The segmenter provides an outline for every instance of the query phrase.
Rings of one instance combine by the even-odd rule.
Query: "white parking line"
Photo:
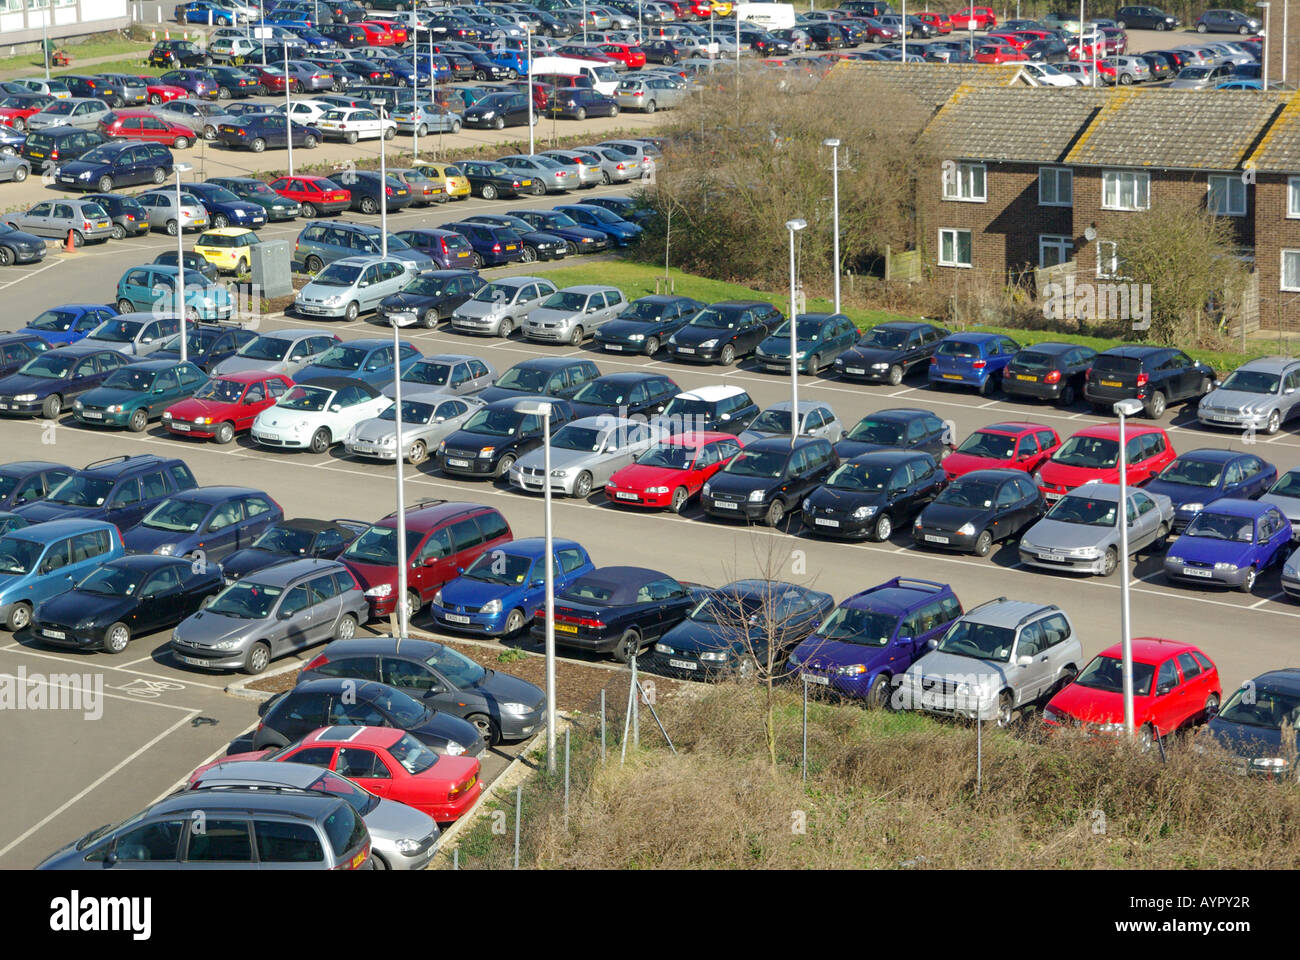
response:
[[[1271,601],[1275,601],[1286,597],[1285,592],[1279,591],[1271,596],[1258,601],[1250,605],[1250,609],[1255,609]]]
[[[126,665],[116,666],[110,666],[96,661],[95,669],[129,673],[141,677],[152,678],[225,692],[225,685],[216,685],[190,680],[187,675],[185,679],[179,679],[175,677],[129,669]],[[62,663],[76,663],[77,661],[65,657],[40,651],[15,642],[0,649],[7,652],[16,652],[20,651],[29,656],[40,657],[46,659],[56,660]]]
[[[16,284],[34,277],[58,265],[63,260],[55,259],[46,263],[37,269],[0,284],[0,291],[4,290]]]
[[[185,774],[170,785],[145,807],[151,807],[187,783],[191,774]],[[194,770],[211,763],[224,754],[228,747],[219,747],[194,766]],[[255,723],[249,725],[231,740],[237,740],[256,727]]]

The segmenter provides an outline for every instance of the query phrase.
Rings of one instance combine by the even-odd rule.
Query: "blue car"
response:
[[[481,555],[461,576],[444,585],[432,599],[431,612],[439,627],[447,630],[495,636],[510,636],[529,626],[534,612],[545,603],[544,565],[545,543],[544,538],[526,538],[508,543]],[[595,569],[587,551],[577,542],[556,538],[553,542],[554,570],[554,588],[557,595],[573,581]]]
[[[932,581],[898,577],[847,598],[816,631],[795,649],[786,662],[789,668],[800,673],[801,678],[845,696],[861,700],[869,707],[885,707],[889,702],[894,677],[903,674],[914,661],[929,651],[928,642],[939,637],[964,613],[961,604],[949,585]]]
[[[1292,537],[1292,524],[1275,505],[1253,500],[1222,498],[1210,504],[1193,518],[1167,552],[1164,562],[1165,576],[1171,580],[1233,587],[1245,593],[1251,592],[1260,573],[1285,559]]]
[[[604,351],[642,353],[652,357],[667,339],[682,328],[706,305],[692,298],[673,295],[649,295],[632,301],[618,317],[603,324],[596,330],[595,341]]]
[[[1144,486],[1147,491],[1167,495],[1175,507],[1173,530],[1180,533],[1197,513],[1209,504],[1222,498],[1257,499],[1271,487],[1278,477],[1277,467],[1254,455],[1215,448],[1202,448],[1181,454]]]
[[[60,464],[42,461],[17,461],[0,465],[0,509],[8,512],[21,505],[42,500],[65,479],[76,472],[73,468]]]
[[[377,388],[382,388],[395,380],[392,341],[385,338],[369,338],[343,342],[330,347],[319,359],[303,368],[294,375],[294,383],[305,383],[325,378],[347,377],[363,381]],[[401,346],[401,370],[404,375],[421,357],[421,353],[413,346],[404,342]]]
[[[66,406],[83,393],[100,385],[111,373],[130,361],[129,357],[117,351],[98,346],[75,344],[45,351],[32,359],[16,372],[0,380],[0,414],[24,416],[41,415],[50,420],[56,419]]]
[[[990,394],[1000,386],[1003,370],[1021,348],[1018,343],[1005,335],[989,333],[957,333],[944,338],[936,348],[929,368],[928,379],[931,384],[975,387],[980,394]]]
[[[530,224],[534,230],[560,236],[567,242],[569,255],[586,254],[598,252],[610,247],[610,236],[604,230],[596,230],[579,224],[565,213],[557,211],[533,210],[511,211],[516,216]]]
[[[0,334],[0,376],[7,376],[17,371],[36,356],[51,349],[51,344],[37,333],[21,332]]]
[[[229,190],[216,184],[204,182],[188,182],[182,184],[182,189],[199,200],[207,212],[212,227],[218,229],[233,226],[257,229],[265,225],[267,217],[265,208],[259,204],[241,199]]]
[[[279,26],[291,30],[294,26],[312,28],[314,22],[305,10],[289,7],[278,7],[268,12],[264,12],[260,21],[260,25],[273,26]]]
[[[578,224],[605,233],[617,246],[624,247],[638,241],[644,232],[641,226],[627,221],[611,211],[600,206],[584,204],[567,204],[554,207],[555,211],[565,214]]]
[[[99,304],[65,304],[47,309],[17,332],[21,334],[33,334],[53,346],[59,346],[74,343],[84,338],[103,322],[118,313],[114,306]]]
[[[337,48],[337,43],[332,39],[323,35],[314,28],[309,20],[305,23],[285,23],[284,27],[296,35],[303,45],[313,50],[333,50]]]
[[[167,556],[182,556],[218,560],[239,549],[249,547],[265,529],[284,519],[282,508],[265,492],[246,487],[232,486],[204,486],[178,492],[159,503],[123,535],[126,552],[134,554],[152,553]]]
[[[159,502],[178,491],[195,488],[196,482],[188,466],[180,459],[143,454],[110,458],[89,464],[82,470],[74,472],[48,494],[45,499],[16,507],[16,511],[34,524],[69,518],[104,520],[123,530],[133,526]]]
[[[207,24],[215,26],[235,26],[237,22],[237,16],[233,11],[215,4],[207,0],[190,0],[190,2],[176,5],[174,9],[174,16],[177,23],[182,24]]]
[[[1210,718],[1203,735],[1215,741],[1237,758],[1237,772],[1271,780],[1295,782],[1295,751],[1300,744],[1300,668],[1284,668],[1267,672],[1250,680],[1228,697],[1220,710]],[[1283,744],[1282,729],[1284,722],[1288,727],[1288,742]]]
[[[102,564],[122,556],[124,549],[120,533],[111,523],[85,519],[67,519],[25,527],[0,536],[0,619],[11,632],[25,629],[31,624],[33,608],[41,602],[71,589],[73,585]]]

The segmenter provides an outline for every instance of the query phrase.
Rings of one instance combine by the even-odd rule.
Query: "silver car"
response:
[[[615,95],[620,109],[634,109],[653,114],[657,109],[674,108],[689,99],[689,91],[674,84],[665,77],[647,76],[649,77],[631,77],[621,81]]]
[[[264,671],[272,659],[306,647],[354,636],[358,625],[368,620],[368,600],[343,563],[331,560],[306,558],[280,563],[248,575],[221,590],[205,608],[185,619],[173,630],[170,646],[171,655],[183,665],[215,670],[242,670],[253,675]]]
[[[1235,72],[1235,66],[1227,61],[1216,61],[1211,63],[1184,66],[1169,85],[1168,89],[1186,89],[1201,90],[1212,89],[1221,83],[1232,79]]]
[[[552,438],[550,449],[550,486],[553,491],[577,498],[586,498],[593,489],[604,487],[610,476],[627,466],[660,439],[661,430],[652,425],[623,418],[602,415],[578,419],[561,427]],[[511,485],[525,492],[543,492],[545,478],[545,449],[538,448],[524,455],[509,470]]]
[[[1118,484],[1088,483],[1066,494],[1053,505],[1046,515],[1021,535],[1018,554],[1023,564],[1040,568],[1111,576],[1120,563],[1120,532],[1116,522],[1120,493]],[[1128,553],[1132,555],[1163,542],[1174,526],[1175,511],[1171,499],[1163,494],[1130,488],[1128,494]]]
[[[1151,79],[1150,66],[1137,56],[1119,55],[1109,57],[1102,61],[1113,66],[1116,72],[1116,82],[1122,85],[1127,85],[1137,82],[1144,82]]]
[[[438,443],[461,428],[469,417],[484,405],[483,401],[470,397],[454,397],[431,388],[420,388],[413,385],[403,387],[402,407],[404,460],[412,464],[422,463],[428,458],[430,449],[437,449]],[[380,460],[396,461],[396,404],[394,403],[377,417],[356,423],[343,438],[343,445],[348,454]]]
[[[640,165],[642,176],[648,177],[654,174],[659,159],[662,155],[656,149],[648,147],[645,143],[633,140],[614,140],[601,142],[597,147],[611,149],[617,154],[622,154]]]
[[[1275,434],[1283,423],[1300,412],[1300,360],[1281,356],[1270,356],[1249,361],[1235,370],[1199,401],[1196,416],[1201,425],[1227,427]]]
[[[1293,530],[1293,539],[1300,539],[1300,467],[1286,472],[1279,477],[1264,495],[1259,498],[1263,502],[1269,503],[1275,506],[1291,521]]]
[[[303,316],[343,318],[348,321],[356,320],[360,313],[374,311],[385,297],[398,293],[420,272],[413,263],[393,257],[360,256],[344,258],[331,262],[295,294],[294,310]]]
[[[1081,644],[1067,615],[1058,606],[1001,598],[974,607],[951,626],[941,639],[929,641],[934,648],[914,662],[897,681],[890,704],[897,709],[910,709],[971,719],[996,720],[999,726],[1010,726],[1022,706],[1048,699],[1072,680],[1083,662]]]
[[[541,156],[551,157],[559,162],[570,166],[579,173],[579,188],[593,187],[604,182],[601,167],[600,159],[588,151],[562,150],[551,150],[542,152]]]
[[[200,200],[191,194],[182,191],[178,216],[175,190],[163,188],[140,193],[135,198],[144,209],[151,229],[165,229],[169,235],[175,236],[178,228],[183,231],[207,229],[210,225],[207,210]]]
[[[513,155],[502,157],[499,161],[522,176],[533,179],[534,184],[533,191],[536,196],[547,192],[563,192],[578,188],[580,184],[580,178],[577,170],[551,157],[538,154],[532,155]]]
[[[0,153],[0,181],[7,181],[20,182],[25,181],[31,172],[31,162],[14,154],[6,154]]]
[[[261,334],[241,348],[235,355],[220,362],[210,373],[214,376],[252,370],[264,370],[270,373],[284,373],[291,376],[320,357],[341,340],[338,336],[319,329],[287,328]]]
[[[628,306],[619,288],[597,285],[579,285],[558,290],[530,312],[522,327],[523,336],[528,340],[579,345],[605,323],[617,318]]]
[[[622,183],[641,179],[644,175],[642,165],[639,161],[611,148],[594,147],[584,151],[594,155],[598,160],[603,182],[607,184]]]
[[[55,201],[42,201],[24,213],[9,214],[4,217],[3,222],[19,230],[35,235],[65,239],[71,231],[75,246],[80,246],[86,242],[102,242],[111,238],[113,223],[108,214],[98,202],[92,200],[72,199],[63,199]]]
[[[70,97],[52,102],[38,112],[28,117],[26,122],[29,130],[37,130],[66,125],[88,130],[95,130],[100,122],[111,110],[106,102],[97,98],[74,98]]]
[[[223,124],[238,124],[237,118],[227,113],[224,107],[212,102],[183,98],[147,107],[151,112],[164,119],[190,128],[198,136],[210,141],[215,140],[218,128]]]
[[[552,282],[535,276],[504,277],[484,286],[469,300],[456,309],[451,318],[450,327],[456,331],[494,336],[509,337],[514,330],[522,325],[541,303],[558,291]]]
[[[385,870],[424,870],[436,853],[440,839],[440,830],[432,817],[406,804],[376,796],[357,784],[321,766],[297,762],[275,762],[273,753],[264,758],[255,760],[222,759],[190,778],[189,790],[248,788],[273,791],[277,789],[338,796],[349,802],[367,825],[372,847],[372,861],[381,861]],[[421,746],[416,740],[408,749],[418,751]],[[396,746],[406,747],[407,733]]]
[[[805,436],[824,437],[834,444],[843,438],[845,431],[842,423],[829,405],[821,401],[799,401],[800,434]],[[791,434],[790,400],[775,403],[759,414],[738,437],[744,446],[764,438]]]
[[[472,396],[494,385],[499,376],[493,365],[478,357],[454,354],[441,354],[428,357],[422,357],[408,367],[402,377],[403,390],[421,390],[426,388],[444,395],[459,396]],[[390,383],[382,392],[389,397],[394,397],[394,384]]]
[[[166,340],[179,332],[179,319],[175,314],[159,315],[152,312],[129,312],[114,316],[102,323],[78,343],[139,357],[144,357],[163,347]]]

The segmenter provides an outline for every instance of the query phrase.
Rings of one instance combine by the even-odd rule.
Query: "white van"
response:
[[[796,15],[792,3],[737,3],[734,8],[737,20],[751,22],[767,30],[792,29],[796,24]]]
[[[535,57],[532,63],[532,75],[561,75],[586,77],[597,91],[607,96],[613,96],[619,84],[619,78],[612,67],[591,61],[565,57]]]

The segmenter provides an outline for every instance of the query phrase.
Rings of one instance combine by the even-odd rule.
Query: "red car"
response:
[[[99,132],[107,138],[121,138],[161,143],[177,149],[183,149],[193,144],[196,135],[190,128],[164,119],[146,110],[133,111],[115,111],[107,115],[98,125]]]
[[[969,29],[969,20],[975,20],[977,30],[988,30],[997,26],[997,19],[991,7],[973,7],[961,10],[950,16],[955,28],[965,30]]]
[[[303,217],[311,219],[323,214],[337,213],[348,208],[351,201],[350,191],[342,187],[325,177],[315,176],[295,176],[293,177],[281,177],[269,184],[274,191],[285,197],[296,201],[301,205]]]
[[[35,94],[31,95],[13,95],[0,97],[0,122],[17,130],[22,131],[26,129],[26,121],[28,117],[40,111],[48,104],[54,102],[54,97],[47,95]]]
[[[680,513],[689,501],[698,495],[704,483],[729,462],[742,447],[734,435],[706,432],[685,432],[664,440],[640,456],[637,461],[615,472],[606,483],[606,496],[612,503],[646,508],[667,509]]]
[[[985,43],[977,48],[973,59],[976,63],[991,64],[1001,64],[1011,62],[1028,61],[1029,57],[1019,50],[1008,44],[990,43]]]
[[[390,24],[382,21],[367,20],[357,22],[356,26],[361,28],[365,32],[367,44],[371,46],[395,46],[399,44],[396,33]],[[405,38],[403,29],[403,43]]]
[[[1133,669],[1134,728],[1143,744],[1176,731],[1208,720],[1221,701],[1222,689],[1216,665],[1200,650],[1189,643],[1157,638],[1133,638],[1132,643]],[[1117,643],[1094,658],[1071,683],[1050,699],[1043,711],[1043,722],[1050,726],[1082,725],[1090,733],[1118,734],[1123,731],[1124,716],[1121,647]]]
[[[1080,43],[1076,38],[1068,44],[1068,60],[1089,60],[1105,54],[1105,41],[1087,42]]]
[[[646,55],[639,47],[623,43],[605,43],[599,45],[597,49],[607,56],[623,63],[630,69],[638,69],[646,65]]]
[[[1125,54],[1128,47],[1128,38],[1126,32],[1117,28],[1102,28],[1101,32],[1103,36],[1106,52],[1111,55]]]
[[[950,34],[953,29],[953,23],[950,17],[946,14],[935,12],[925,11],[913,15],[931,27],[934,31],[940,35]]]
[[[1053,39],[1056,35],[1045,31],[1028,29],[1011,31],[1003,35],[1019,38],[1024,41],[1020,48],[1029,43],[1034,42]]]
[[[193,396],[168,407],[162,415],[162,423],[172,435],[213,439],[222,444],[229,443],[237,433],[249,430],[258,414],[275,403],[294,383],[288,376],[262,371],[242,371],[214,377]]]
[[[1057,500],[1066,492],[1092,480],[1108,483],[1118,483],[1119,428],[1117,422],[1087,428],[1079,431],[1066,440],[1033,477],[1049,502]],[[1126,424],[1127,468],[1127,482],[1135,486],[1145,483],[1176,458],[1176,453],[1164,429],[1157,426],[1130,423]]]
[[[990,32],[986,40],[1009,46],[1016,50],[1021,50],[1031,42],[1031,38],[1020,35],[1015,32]]]
[[[157,77],[141,75],[137,78],[146,83],[147,101],[151,104],[158,104],[188,97],[191,93],[184,88],[168,84],[159,83]]]
[[[275,92],[283,93],[288,79],[281,66],[270,64],[264,66],[257,64],[246,64],[244,67],[268,93]]]
[[[1017,469],[1033,474],[1060,446],[1059,436],[1052,428],[1032,422],[999,422],[973,432],[967,436],[954,452],[943,459],[942,468],[950,481],[974,470],[987,469]]]
[[[425,813],[441,824],[457,821],[473,804],[483,791],[480,760],[471,757],[439,755],[405,731],[390,726],[320,727],[298,742],[287,747],[227,755],[194,771],[190,778],[191,786],[208,769],[217,764],[241,761],[299,762],[327,768],[382,798],[406,804]]]

